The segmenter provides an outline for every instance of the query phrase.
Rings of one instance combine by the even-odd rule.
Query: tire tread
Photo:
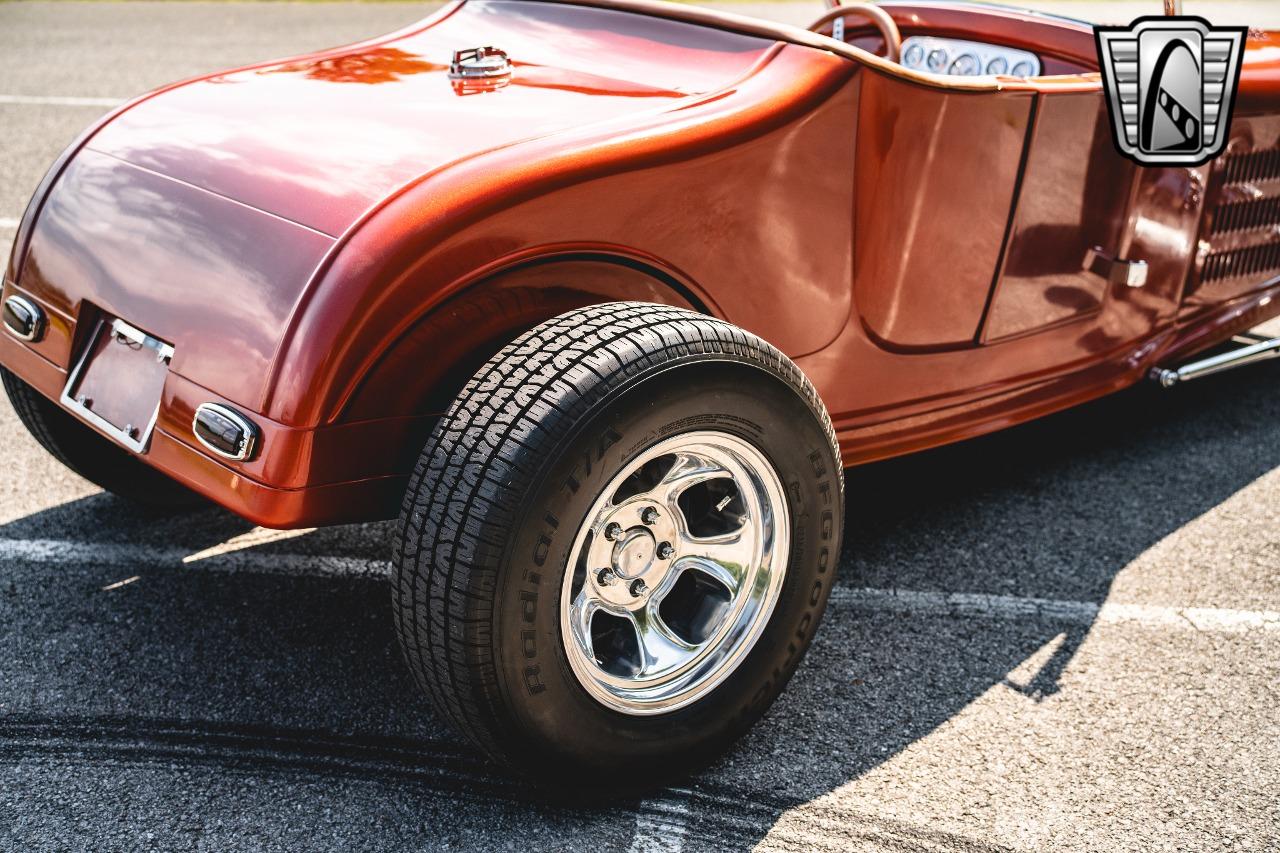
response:
[[[52,456],[73,472],[115,494],[143,506],[168,510],[195,507],[207,503],[205,499],[162,472],[149,466],[75,418],[7,369],[0,367],[0,381],[20,421],[36,441]]]
[[[524,509],[521,499],[535,480],[541,464],[605,396],[644,373],[689,357],[711,355],[757,364],[789,384],[821,418],[835,460],[840,458],[831,421],[812,384],[787,357],[759,338],[721,320],[682,309],[646,303],[620,302],[596,305],[567,312],[523,334],[490,359],[467,384],[435,428],[409,479],[393,547],[393,604],[396,628],[409,668],[438,713],[488,755],[500,761],[510,759],[502,737],[501,687],[496,669],[492,631],[497,574],[508,535]]]

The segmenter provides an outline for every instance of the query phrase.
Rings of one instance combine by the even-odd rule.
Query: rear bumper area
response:
[[[408,477],[392,475],[292,489],[276,488],[250,479],[209,458],[163,430],[157,430],[152,439],[145,461],[224,507],[258,525],[285,529],[380,520],[394,517],[398,512]]]
[[[42,314],[42,331],[26,341],[0,328],[0,363],[64,410],[147,464],[256,524],[284,528],[388,518],[398,511],[402,490],[432,421],[427,417],[396,417],[330,425],[318,417],[276,423],[260,411],[291,419],[270,406],[275,358],[310,282],[335,245],[333,236],[203,187],[170,176],[164,164],[165,145],[144,134],[140,146],[109,154],[82,146],[30,206],[0,297],[20,296]],[[258,432],[255,452],[244,460],[221,457],[194,437],[193,418],[201,404],[220,404],[249,418]],[[104,332],[128,326],[130,340],[150,350],[138,357],[106,347]],[[159,369],[145,358],[153,352],[167,367]],[[270,186],[270,173],[256,178]]]
[[[229,402],[172,372],[165,382],[158,418],[146,450],[137,458],[255,524],[279,529],[386,519],[395,516],[414,460],[406,457],[409,448],[420,448],[431,425],[432,418],[396,418],[328,426],[315,429],[297,429],[275,423],[255,413],[246,412],[262,431],[261,449],[253,459],[242,463],[225,463],[212,457],[195,439],[191,424],[195,410],[202,402]],[[48,398],[58,402],[67,380],[67,372],[9,334],[0,332],[0,363]]]

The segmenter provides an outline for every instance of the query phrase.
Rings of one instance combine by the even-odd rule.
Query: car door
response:
[[[1011,213],[1006,249],[998,270],[979,342],[988,348],[1014,339],[1072,325],[1088,332],[1091,347],[1099,352],[1146,338],[1172,319],[1186,273],[1202,199],[1203,169],[1141,169],[1122,157],[1113,144],[1108,116],[1099,92],[1042,92],[1037,95],[1017,197]],[[1080,351],[1075,343],[1061,354],[1067,359]]]
[[[955,87],[871,68],[862,76],[854,163],[853,302],[849,330],[833,345],[800,361],[822,392],[843,437],[866,460],[926,445],[953,431],[972,435],[975,422],[1007,422],[1013,410],[1043,412],[1059,406],[1053,399],[1083,399],[1130,380],[1136,355],[1173,322],[1203,204],[1203,169],[1141,169],[1129,163],[1113,148],[1097,74],[1036,78],[982,89]]]
[[[1107,326],[1107,313],[1127,318],[1118,333],[1134,339],[1150,332],[1160,318],[1170,315],[1180,279],[1176,264],[1186,260],[1186,247],[1169,260],[1169,246],[1145,246],[1147,257],[1129,257],[1144,240],[1169,241],[1171,228],[1182,235],[1192,178],[1185,169],[1169,175],[1142,175],[1114,149],[1100,92],[1055,88],[976,92],[929,87],[885,74],[868,73],[863,83],[857,149],[854,255],[856,304],[865,328],[880,344],[903,351],[934,351],[987,346],[1073,322]],[[1146,260],[1144,288],[1114,287],[1133,260]],[[1135,305],[1145,319],[1133,322]],[[1144,273],[1139,265],[1132,284]],[[1078,354],[1073,346],[1062,358]]]

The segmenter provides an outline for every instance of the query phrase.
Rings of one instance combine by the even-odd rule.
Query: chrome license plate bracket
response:
[[[61,403],[71,412],[116,442],[137,453],[145,453],[158,416],[163,387],[174,351],[172,346],[117,318],[104,318],[98,322],[78,362],[69,376],[61,396]]]

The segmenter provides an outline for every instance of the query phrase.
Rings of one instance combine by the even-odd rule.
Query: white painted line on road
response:
[[[103,97],[47,96],[13,95],[0,94],[0,105],[35,105],[85,107],[114,107],[124,102],[124,99]]]
[[[140,580],[141,576],[136,575],[108,584],[102,587],[102,591],[109,591],[120,588],[127,585]]]
[[[667,788],[663,796],[645,800],[641,803],[636,816],[636,825],[629,853],[682,853],[690,810],[690,799],[692,792],[685,788]]]
[[[0,539],[0,561],[8,559],[63,565],[139,564],[146,566],[194,570],[188,567],[187,558],[193,556],[189,549],[148,547],[127,544],[74,542],[66,540],[16,539]],[[384,561],[332,556],[245,551],[232,551],[212,557],[202,558],[196,568],[233,572],[300,576],[361,577],[385,577],[390,565]]]
[[[1280,631],[1280,611],[1106,603],[970,593],[850,588],[836,587],[831,594],[832,605],[866,611],[1007,621],[1046,620],[1087,626],[1096,622],[1170,628],[1191,628],[1207,632]],[[95,543],[64,540],[0,538],[0,560],[18,560],[65,565],[139,564],[145,566],[192,570],[192,561],[198,561],[198,569],[278,575],[365,578],[385,578],[390,568],[387,561],[367,558],[258,551],[248,548],[226,547],[244,538],[236,537],[220,545],[192,554],[191,550],[115,543]],[[259,535],[270,541],[271,533],[252,531],[244,536]],[[296,534],[278,534],[279,538],[295,538]]]
[[[0,217],[0,228],[15,229],[19,226],[20,222],[19,218],[8,218]]]
[[[217,545],[184,557],[183,562],[187,564],[271,543],[299,537],[314,532],[315,528],[309,528],[290,530],[278,530],[263,528],[255,528],[247,533],[237,536]]]
[[[1098,622],[1114,624],[1133,623],[1156,627],[1189,627],[1208,632],[1236,632],[1254,630],[1280,630],[1280,611],[1189,607],[1183,608],[1152,605],[1089,602],[968,593],[952,593],[897,590],[835,588],[831,596],[831,603],[869,611],[979,618],[1013,621],[1040,619],[1086,625]]]

